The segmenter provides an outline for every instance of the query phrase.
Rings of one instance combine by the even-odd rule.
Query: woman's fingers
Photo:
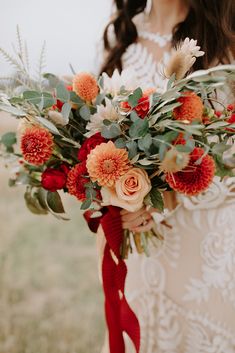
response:
[[[145,207],[142,207],[141,209],[135,212],[130,212],[123,209],[120,213],[121,213],[122,221],[125,222],[132,222],[130,221],[134,220],[140,216],[144,213],[146,212],[146,211]]]
[[[154,224],[154,222],[152,219],[150,220],[145,224],[147,225],[143,225],[133,228],[135,229],[131,229],[135,232],[145,232],[149,231],[153,228]]]
[[[144,225],[144,223],[147,223],[152,217],[150,213],[146,211],[143,213],[140,214],[142,215],[138,215],[135,219],[131,219],[130,221],[129,217],[126,221],[123,221],[123,227],[124,229],[128,229],[132,230],[132,229],[137,227],[141,225]]]

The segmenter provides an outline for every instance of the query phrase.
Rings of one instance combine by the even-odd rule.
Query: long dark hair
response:
[[[197,40],[203,51],[205,51],[205,55],[196,61],[193,68],[194,70],[207,68],[216,60],[220,63],[229,62],[230,53],[234,53],[234,47],[235,41],[234,37],[235,23],[235,0],[188,0],[189,6],[189,11],[186,19],[182,22],[175,26],[173,32],[172,47],[187,37]],[[122,56],[129,45],[137,41],[138,37],[136,26],[132,20],[134,16],[144,11],[146,4],[146,0],[114,0],[117,10],[115,15],[105,29],[103,38],[104,42],[104,47],[107,52],[107,57],[101,71],[110,74],[117,68],[120,72],[122,69]],[[108,30],[111,25],[113,26],[116,39],[116,45],[112,46],[109,41]]]

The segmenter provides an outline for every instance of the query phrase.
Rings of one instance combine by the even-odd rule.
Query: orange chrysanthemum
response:
[[[85,163],[84,162],[76,165],[70,170],[67,177],[67,181],[66,185],[68,189],[69,194],[76,196],[78,200],[83,201],[86,199],[86,191],[85,184],[89,183],[89,179],[90,178],[86,177],[87,173],[87,171]]]
[[[87,165],[88,172],[93,182],[97,182],[101,186],[107,186],[112,187],[117,179],[124,174],[130,168],[129,163],[127,150],[121,149],[116,148],[113,142],[109,141],[108,143],[102,143],[93,149],[88,156],[86,165]]]
[[[21,137],[21,149],[24,159],[31,164],[36,165],[41,165],[48,161],[52,155],[53,149],[53,136],[49,131],[44,128],[37,126],[33,126],[25,129],[25,130]]]
[[[183,194],[191,196],[196,195],[206,190],[212,182],[215,174],[215,164],[213,159],[211,156],[207,155],[203,157],[200,164],[196,163],[203,155],[205,151],[201,148],[197,147],[190,153],[190,160],[188,166],[181,171],[174,173],[167,173],[166,180],[172,189]]]
[[[86,101],[91,101],[97,97],[99,90],[96,79],[89,73],[83,73],[75,75],[73,79],[73,91],[81,98]]]
[[[195,120],[202,120],[203,112],[204,108],[203,103],[200,97],[195,94],[195,92],[187,91],[182,94],[184,95],[177,99],[181,104],[180,106],[175,108],[173,111],[173,117],[177,120],[183,120],[189,122],[191,122]]]

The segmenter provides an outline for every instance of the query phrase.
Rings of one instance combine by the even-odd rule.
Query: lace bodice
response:
[[[216,177],[214,182],[206,193],[196,197],[186,197],[182,195],[178,195],[179,206],[172,212],[165,212],[165,217],[169,227],[159,224],[159,214],[155,214],[156,226],[164,236],[164,243],[157,248],[150,245],[151,254],[150,258],[136,253],[131,255],[127,261],[128,272],[126,286],[126,294],[128,299],[139,319],[141,327],[141,353],[235,353],[235,204],[235,177],[222,182]],[[136,21],[140,41],[129,46],[122,58],[123,68],[131,67],[143,88],[156,87],[160,89],[164,88],[164,78],[162,74],[162,64],[166,63],[170,56],[170,49],[163,51],[171,37],[167,35],[163,37],[144,31],[139,17]],[[157,63],[150,45],[144,46],[145,41],[152,42],[152,48],[162,50],[162,58]],[[127,337],[126,344],[126,352],[131,353],[135,351]],[[108,352],[107,345],[103,352]]]

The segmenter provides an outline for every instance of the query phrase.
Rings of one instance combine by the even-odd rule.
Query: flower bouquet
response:
[[[10,186],[22,184],[26,185],[25,202],[32,213],[44,214],[51,212],[59,218],[66,218],[58,190],[67,192],[82,201],[81,208],[93,211],[93,218],[106,206],[116,206],[131,211],[136,211],[144,205],[163,211],[164,205],[162,194],[163,190],[173,190],[191,196],[206,191],[212,182],[214,175],[224,176],[232,174],[232,170],[223,159],[223,153],[232,147],[234,136],[234,106],[225,107],[221,102],[217,102],[217,110],[213,109],[215,101],[212,91],[219,90],[234,73],[234,66],[228,65],[197,72],[184,77],[197,57],[204,54],[193,40],[187,39],[173,54],[168,66],[164,68],[164,73],[167,78],[164,92],[156,92],[154,87],[141,88],[130,70],[124,70],[120,75],[116,70],[111,78],[104,73],[98,80],[89,73],[75,74],[71,82],[66,83],[52,74],[41,74],[39,81],[31,79],[23,59],[25,53],[19,53],[19,63],[2,50],[3,55],[18,68],[17,87],[9,94],[1,93],[0,110],[6,111],[19,118],[19,128],[17,134],[11,132],[1,136],[1,147],[3,158],[19,165],[9,182]],[[132,234],[138,250],[147,252],[147,240],[162,237],[153,230],[142,234]],[[122,256],[126,257],[132,245],[128,229],[124,234],[122,250]],[[14,151],[18,140],[19,151]]]
[[[2,50],[3,55],[19,70],[14,80],[17,84],[2,90],[0,98],[0,110],[12,113],[19,121],[18,133],[10,132],[0,137],[1,153],[7,165],[14,165],[14,174],[9,181],[9,186],[26,185],[25,200],[30,211],[39,214],[51,213],[60,219],[67,219],[58,190],[74,196],[80,201],[90,228],[94,231],[102,224],[107,241],[103,265],[103,278],[106,297],[106,317],[110,327],[113,321],[109,318],[116,315],[112,305],[120,300],[125,307],[132,322],[137,321],[124,299],[124,288],[125,270],[123,260],[135,244],[138,252],[148,252],[148,241],[158,242],[163,237],[154,230],[135,234],[122,228],[119,212],[120,208],[130,211],[136,211],[145,205],[157,209],[159,213],[164,210],[163,191],[172,190],[190,196],[205,192],[209,187],[215,175],[222,177],[233,175],[231,163],[224,159],[224,153],[230,149],[234,142],[235,120],[234,105],[225,106],[217,99],[215,93],[224,88],[226,82],[235,78],[235,66],[225,65],[188,74],[197,57],[204,54],[193,40],[186,39],[184,43],[173,52],[170,62],[164,69],[167,84],[162,92],[156,91],[154,87],[141,87],[130,70],[125,70],[120,74],[116,70],[111,78],[104,73],[97,79],[89,73],[74,74],[70,82],[65,82],[54,75],[49,73],[41,75],[39,80],[31,79],[24,59],[24,53],[20,52],[18,61]],[[109,268],[117,271],[116,281],[106,274]],[[138,337],[133,340],[138,352],[139,342]],[[124,328],[111,329],[113,335]],[[110,288],[116,288],[115,295],[110,295]],[[118,340],[117,336],[113,342],[110,346],[115,346]],[[123,297],[118,296],[119,290],[123,291]]]

